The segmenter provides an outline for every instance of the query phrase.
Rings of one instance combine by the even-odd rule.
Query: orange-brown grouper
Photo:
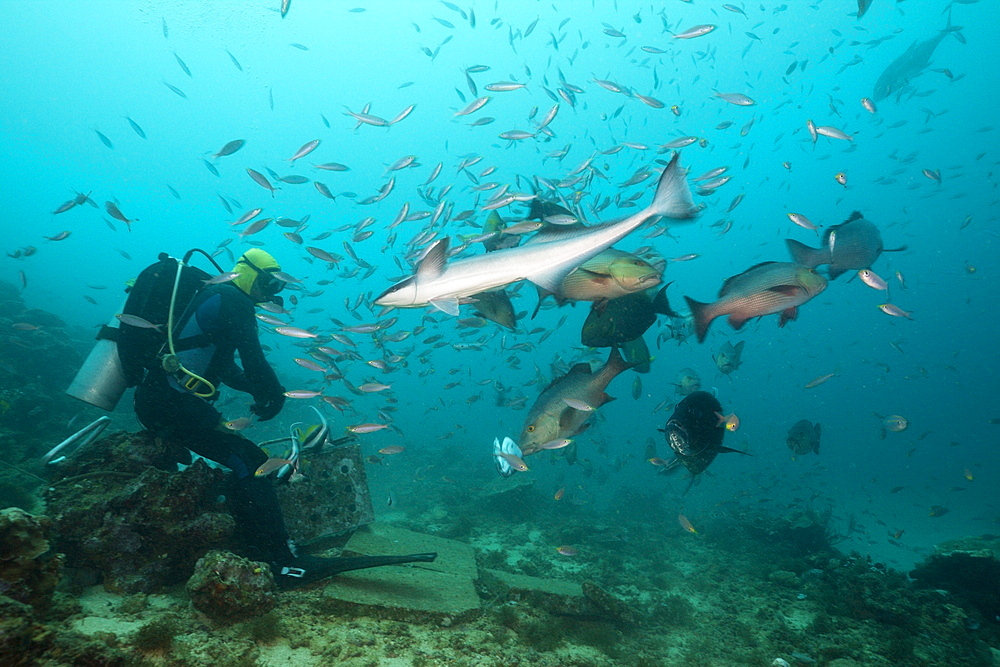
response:
[[[796,318],[798,307],[823,291],[827,285],[827,280],[810,267],[792,263],[776,262],[764,262],[726,280],[720,290],[718,301],[708,304],[685,297],[694,319],[695,329],[699,342],[703,342],[710,324],[717,317],[727,314],[730,325],[738,331],[748,319],[781,312],[779,327]]]

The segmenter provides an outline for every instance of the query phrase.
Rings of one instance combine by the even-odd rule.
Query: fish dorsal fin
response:
[[[858,211],[853,211],[847,219],[844,224],[864,217],[863,214]]]
[[[673,282],[673,281],[667,283],[656,293],[651,302],[652,307],[654,312],[671,317],[680,317],[674,310],[673,312],[666,294],[667,289]]]
[[[752,266],[741,273],[730,277],[724,281],[717,296],[722,297],[726,295],[732,287],[731,283],[741,277],[752,271],[764,266],[778,263],[774,261],[765,261]]]
[[[446,237],[437,241],[430,246],[418,265],[415,274],[418,280],[432,280],[441,276],[444,271],[448,255],[449,243],[449,239]]]
[[[531,316],[532,321],[536,317],[545,298],[552,295],[553,293],[540,286],[536,285],[536,289],[538,294],[538,299],[534,310]]]
[[[541,199],[537,197],[531,201],[528,217],[527,219],[542,220],[546,217],[558,214],[563,214],[577,217],[574,213],[565,207],[557,203]]]
[[[567,377],[577,374],[591,374],[591,368],[589,364],[585,362],[580,362],[571,367],[564,375],[555,377],[545,388],[543,392],[553,387],[557,383]]]
[[[488,216],[483,226],[483,233],[497,233],[503,230],[506,226],[506,225],[499,213],[495,210],[492,210]]]

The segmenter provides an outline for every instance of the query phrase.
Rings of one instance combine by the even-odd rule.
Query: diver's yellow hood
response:
[[[281,267],[275,258],[267,252],[258,248],[252,248],[244,253],[232,270],[240,275],[230,282],[251,297],[254,285],[259,277],[259,272],[254,267],[263,271],[279,271]]]

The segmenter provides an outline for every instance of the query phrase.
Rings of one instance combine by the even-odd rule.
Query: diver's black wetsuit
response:
[[[196,453],[232,470],[235,476],[229,506],[245,538],[263,552],[253,556],[270,560],[289,558],[287,535],[273,484],[269,479],[253,477],[256,469],[268,459],[267,454],[248,439],[222,427],[222,415],[210,402],[183,389],[174,377],[158,369],[148,371],[135,393],[134,407],[141,424],[151,431],[177,441]],[[185,367],[218,387],[220,383],[254,396],[254,410],[262,420],[276,416],[284,403],[284,390],[266,359],[259,343],[253,300],[240,289],[229,283],[209,286],[199,292],[178,324],[175,342],[177,353]],[[243,368],[236,365],[234,356],[238,351]]]

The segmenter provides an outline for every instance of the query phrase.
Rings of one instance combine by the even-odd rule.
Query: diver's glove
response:
[[[266,421],[271,419],[278,415],[282,409],[285,401],[285,397],[283,393],[279,393],[264,400],[259,400],[252,405],[250,410],[259,417],[259,421]]]

